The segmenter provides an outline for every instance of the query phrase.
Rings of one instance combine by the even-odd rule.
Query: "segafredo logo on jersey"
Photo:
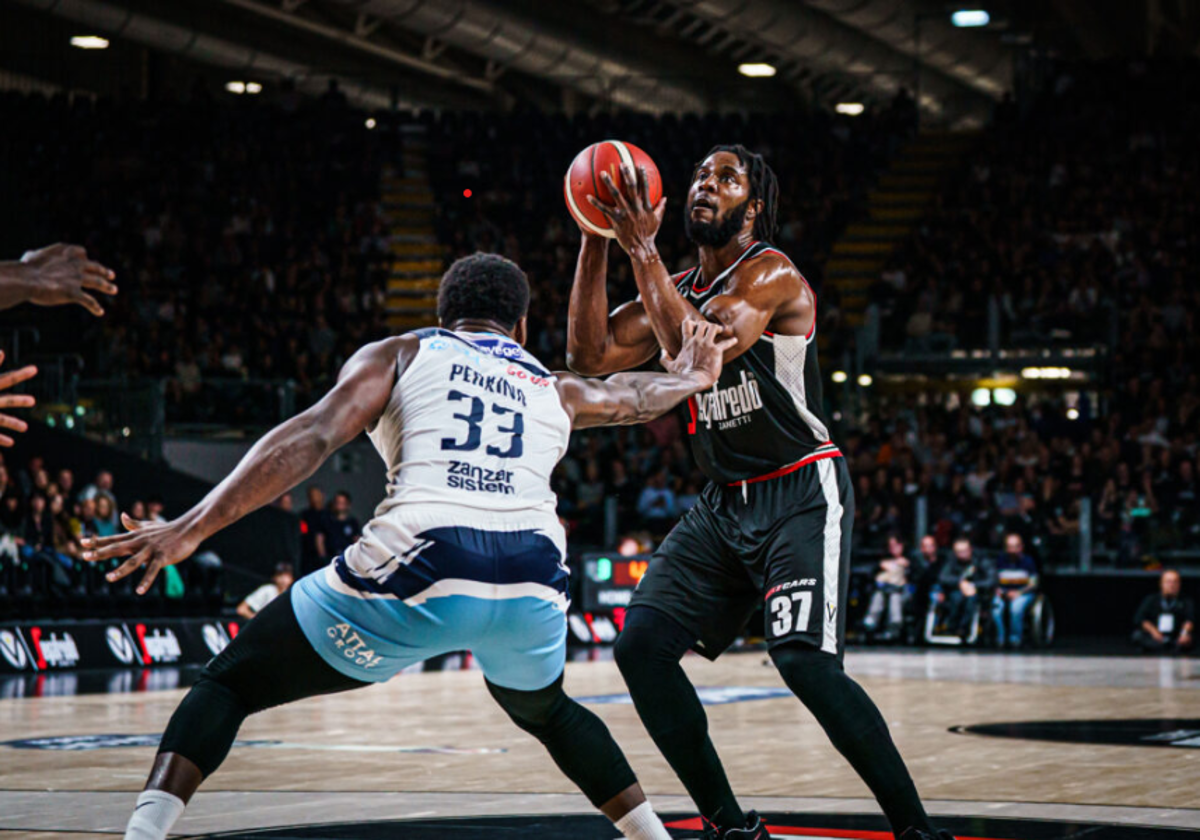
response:
[[[740,382],[736,385],[727,386],[696,394],[694,398],[697,422],[702,422],[710,430],[715,422],[718,429],[724,430],[748,421],[749,412],[763,408],[763,403],[757,381],[753,374],[743,370],[740,374]]]

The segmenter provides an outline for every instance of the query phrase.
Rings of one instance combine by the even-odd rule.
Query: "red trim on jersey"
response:
[[[842,457],[840,450],[835,449],[831,451],[818,453],[806,457],[794,463],[778,469],[769,473],[748,479],[727,483],[727,486],[734,487],[774,479],[794,472],[803,467],[821,460]],[[821,446],[830,446],[832,442],[827,442]]]
[[[797,271],[802,281],[809,291],[813,298],[814,311],[813,316],[813,322],[808,332],[804,337],[810,340],[815,332],[817,304],[817,296],[808,281],[786,254],[773,247],[770,246],[754,256],[757,257],[767,253],[774,253],[780,256],[789,262]]]
[[[708,291],[713,285],[725,272],[724,271],[719,274],[717,278],[710,282],[707,286],[699,289],[695,287],[695,283],[693,280],[692,292],[698,294]],[[731,267],[737,264],[751,248],[760,243],[756,240],[751,242],[738,256],[731,265]]]
[[[690,436],[696,434],[697,420],[697,409],[694,396],[688,398],[687,404],[690,412],[690,420],[687,427],[687,432]]]
[[[765,330],[764,329],[763,334],[764,335],[770,337],[775,337],[775,333],[771,331]]]

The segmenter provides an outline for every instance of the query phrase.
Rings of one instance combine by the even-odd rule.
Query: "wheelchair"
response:
[[[974,609],[968,632],[964,637],[948,631],[942,626],[946,617],[944,602],[940,602],[936,596],[941,590],[936,585],[932,591],[925,617],[923,639],[930,645],[995,647],[998,634],[992,616],[992,608],[995,592],[991,591],[980,597]],[[1038,590],[1024,617],[1025,626],[1023,636],[1030,648],[1037,649],[1050,647],[1055,642],[1056,624],[1053,606],[1045,592]]]

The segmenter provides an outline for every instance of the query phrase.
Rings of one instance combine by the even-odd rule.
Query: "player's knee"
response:
[[[802,642],[791,642],[774,647],[770,651],[771,659],[787,685],[803,701],[807,703],[808,698],[846,677],[841,663],[836,656]]]
[[[541,735],[555,724],[556,719],[565,713],[571,703],[562,688],[563,680],[562,675],[548,687],[534,691],[524,691],[502,687],[487,680],[487,686],[492,696],[518,727],[536,736]]]
[[[614,659],[627,683],[637,683],[643,678],[653,679],[663,667],[678,661],[682,653],[675,651],[679,644],[674,637],[681,629],[655,611],[636,607],[628,612],[626,622],[614,647]]]
[[[205,777],[210,776],[224,760],[244,719],[254,711],[237,692],[220,682],[202,675],[187,694],[171,719],[160,743],[159,753],[176,753],[193,762]]]

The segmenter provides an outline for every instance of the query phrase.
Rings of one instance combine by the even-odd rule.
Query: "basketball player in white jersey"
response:
[[[409,665],[450,651],[472,650],[490,692],[518,726],[540,739],[561,769],[628,838],[663,840],[669,837],[603,722],[563,693],[568,595],[565,541],[549,479],[573,428],[646,422],[717,382],[723,353],[735,339],[718,340],[719,326],[701,320],[684,324],[682,350],[666,363],[669,373],[625,373],[602,381],[548,371],[524,349],[529,289],[525,275],[514,263],[497,256],[479,254],[456,261],[442,279],[438,303],[440,328],[421,330],[367,345],[345,364],[336,386],[316,405],[268,433],[209,495],[180,518],[163,524],[122,518],[130,533],[86,541],[85,560],[130,557],[108,576],[114,581],[146,566],[138,591],[144,593],[162,568],[188,558],[206,538],[303,482],[334,451],[366,430],[388,467],[387,494],[355,545],[264,608],[206,669],[173,715],[125,836],[130,840],[163,840],[199,785],[220,766],[247,715],[284,703],[385,681]]]

